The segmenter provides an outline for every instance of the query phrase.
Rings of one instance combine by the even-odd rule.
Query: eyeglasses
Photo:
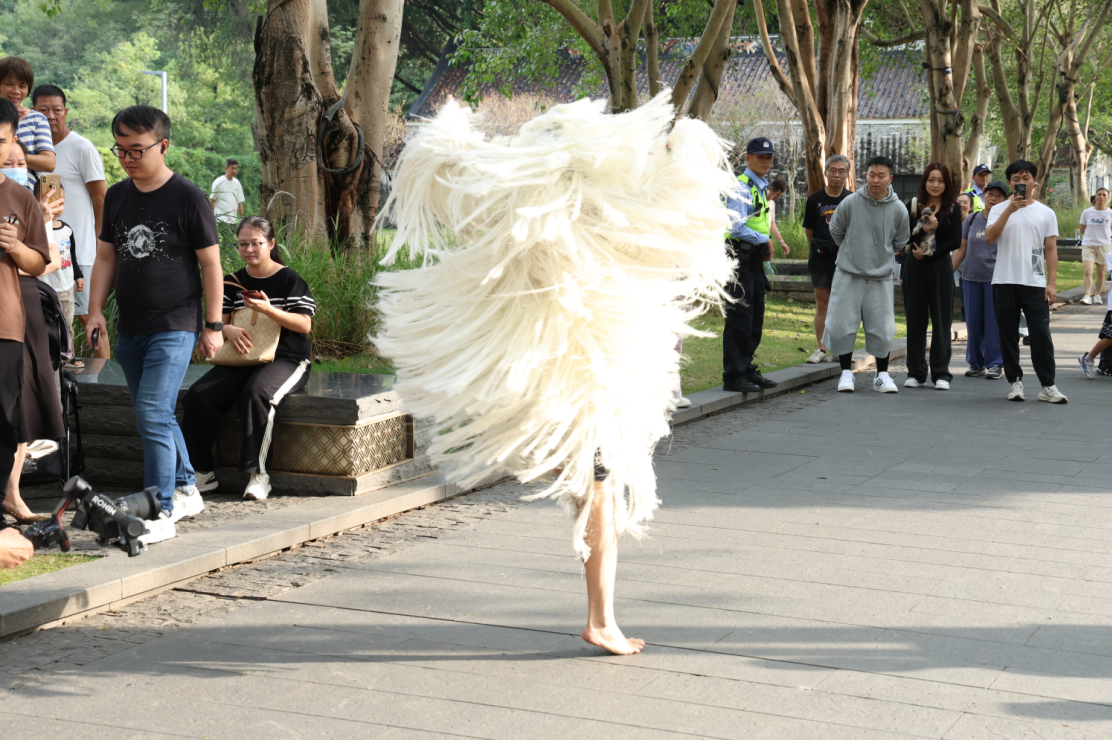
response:
[[[260,251],[268,247],[268,242],[264,241],[260,242],[257,241],[247,242],[242,241],[237,244],[239,251],[245,251],[253,248],[257,251]]]
[[[140,160],[145,152],[161,143],[161,141],[153,144],[145,148],[136,150],[126,150],[118,147],[114,147],[109,150],[113,155],[120,159],[125,159]]]

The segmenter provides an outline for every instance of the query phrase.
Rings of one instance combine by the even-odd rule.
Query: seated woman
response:
[[[220,420],[234,405],[238,407],[243,434],[239,470],[252,474],[243,497],[248,500],[265,500],[271,489],[266,467],[276,408],[285,396],[304,387],[310,373],[310,349],[307,337],[316,309],[309,287],[299,274],[282,263],[271,223],[261,216],[249,216],[240,223],[237,232],[239,254],[246,264],[244,268],[224,278],[226,282],[237,282],[248,291],[259,291],[261,296],[253,298],[238,286],[225,284],[223,337],[241,354],[247,354],[252,346],[250,332],[231,325],[233,311],[244,308],[258,311],[274,320],[282,329],[273,362],[247,367],[215,366],[191,386],[184,398],[184,420],[182,428],[191,462],[196,472],[198,491],[216,490],[214,447]]]

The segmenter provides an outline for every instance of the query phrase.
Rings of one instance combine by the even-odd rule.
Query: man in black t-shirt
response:
[[[807,363],[832,362],[838,359],[827,351],[822,342],[837,254],[837,247],[830,235],[829,226],[838,205],[852,192],[844,188],[849,176],[850,162],[844,155],[833,155],[827,159],[825,172],[827,184],[825,188],[814,193],[809,197],[805,205],[803,225],[810,244],[808,267],[816,298],[816,310],[814,320],[814,327],[818,348],[806,359]]]
[[[174,521],[197,514],[205,507],[195,486],[195,475],[173,411],[198,335],[204,355],[211,358],[223,343],[221,313],[223,290],[217,227],[204,192],[165,166],[165,158],[170,136],[170,121],[164,112],[149,106],[133,106],[118,113],[111,125],[117,146],[112,149],[129,178],[107,189],[90,294],[90,313],[85,333],[93,346],[93,331],[99,331],[99,341],[108,341],[103,308],[114,285],[119,316],[115,355],[124,372],[133,401],[144,452],[144,487],[157,486],[164,519],[148,523],[149,543],[175,536]],[[208,316],[202,316],[202,293]]]

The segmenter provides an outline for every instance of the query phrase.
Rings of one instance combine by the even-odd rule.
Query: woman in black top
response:
[[[310,351],[307,337],[316,309],[309,287],[297,272],[282,264],[270,221],[259,216],[249,216],[241,222],[237,231],[239,253],[246,264],[244,268],[224,278],[226,282],[237,282],[249,291],[261,291],[262,297],[251,299],[239,286],[225,284],[223,338],[242,354],[247,354],[252,346],[249,333],[230,324],[234,310],[245,308],[256,310],[272,318],[281,328],[274,361],[263,365],[243,367],[215,366],[191,386],[184,399],[184,420],[182,428],[191,461],[196,471],[197,489],[203,492],[217,488],[213,450],[221,419],[234,404],[238,406],[242,432],[239,470],[252,474],[243,498],[250,500],[265,500],[271,489],[266,467],[277,406],[285,396],[305,387],[310,371]]]
[[[917,196],[909,205],[909,224],[912,231],[902,269],[901,276],[907,326],[907,357],[908,375],[904,387],[921,387],[927,383],[928,372],[936,390],[947,390],[953,377],[948,368],[951,357],[951,330],[953,315],[954,284],[951,253],[960,247],[962,230],[961,212],[955,201],[955,190],[947,167],[939,162],[931,162],[925,169]],[[926,336],[928,320],[932,328],[929,368],[926,353]],[[921,247],[933,233],[934,253],[927,256]],[[932,213],[924,218],[924,211],[928,206]]]

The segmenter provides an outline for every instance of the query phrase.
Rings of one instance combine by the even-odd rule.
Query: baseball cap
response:
[[[974,169],[972,173],[974,176],[985,172],[991,172],[991,168],[984,164],[978,164]]]
[[[749,141],[746,147],[745,154],[775,154],[774,148],[772,143],[769,139],[762,137],[758,137]]]
[[[1008,195],[1009,191],[1007,184],[1003,181],[999,180],[994,180],[987,184],[984,190],[986,192],[991,189],[997,189],[1006,196]]]

